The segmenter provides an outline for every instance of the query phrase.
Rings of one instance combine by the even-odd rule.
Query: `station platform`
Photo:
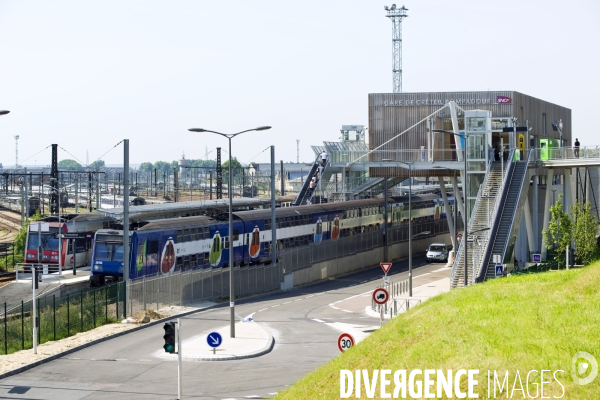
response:
[[[42,280],[38,284],[38,288],[35,293],[38,298],[51,295],[62,295],[68,292],[83,290],[89,286],[89,272],[91,267],[79,267],[74,275],[72,269],[62,270],[60,274],[58,272],[42,275]],[[30,301],[32,296],[32,282],[31,273],[18,273],[18,279],[0,288],[0,303],[7,303],[7,305],[12,305],[22,302]]]

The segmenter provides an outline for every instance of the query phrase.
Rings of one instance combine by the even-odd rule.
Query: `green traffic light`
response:
[[[169,322],[164,324],[163,328],[166,334],[163,336],[165,343],[163,347],[166,352],[171,354],[175,353],[175,322]]]

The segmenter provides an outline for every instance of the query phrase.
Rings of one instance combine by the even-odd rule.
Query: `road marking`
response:
[[[350,317],[346,317],[342,318],[339,318],[343,320],[350,319]]]
[[[293,302],[291,301],[289,301],[282,304],[288,304]]]
[[[301,301],[302,299],[301,297],[300,299],[296,299],[295,301]]]
[[[260,310],[259,311],[259,312],[267,310],[269,308],[265,308]]]
[[[333,305],[335,303],[332,303],[328,305],[331,306],[329,307],[336,309],[340,310],[339,309],[339,308]]]
[[[322,323],[324,323],[326,322],[320,319],[313,319],[314,321]]]
[[[359,283],[361,283],[361,284],[369,282],[367,281],[369,280],[365,280]]]
[[[321,292],[316,294],[314,295],[316,296],[324,294]],[[276,393],[275,392],[275,394],[276,394]]]
[[[340,310],[348,313],[353,313],[353,311],[344,310]]]
[[[309,298],[313,297],[315,295],[311,295],[306,297],[304,297],[308,299]]]
[[[281,305],[278,304],[276,305],[270,307],[272,308],[277,307]]]

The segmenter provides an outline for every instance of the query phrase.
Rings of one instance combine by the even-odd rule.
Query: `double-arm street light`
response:
[[[261,126],[256,128],[246,130],[232,134],[226,134],[201,128],[190,128],[189,131],[194,132],[205,132],[214,133],[227,138],[229,141],[229,160],[228,173],[229,171],[228,184],[229,210],[229,257],[230,309],[230,337],[235,339],[235,324],[234,301],[235,297],[234,292],[233,267],[234,263],[233,240],[233,224],[232,209],[233,202],[232,167],[231,144],[231,139],[243,133],[251,131],[259,131],[271,129],[271,126]],[[276,229],[274,225],[272,229]]]

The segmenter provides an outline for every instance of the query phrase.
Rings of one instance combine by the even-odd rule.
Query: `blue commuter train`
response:
[[[159,273],[164,274],[190,269],[227,267],[229,262],[229,237],[228,214],[222,214],[214,218],[205,216],[183,217],[149,221],[130,233],[130,280]],[[310,244],[381,229],[384,223],[385,199],[369,199],[343,202],[280,208],[276,209],[277,239],[278,249],[306,246]],[[271,209],[233,212],[233,259],[235,266],[246,266],[271,262],[272,251]],[[101,229],[95,234],[90,281],[92,285],[103,284],[106,277],[123,278],[123,230]],[[412,195],[412,221],[446,219],[442,198],[436,194]],[[408,196],[388,198],[388,221],[390,226],[408,221]],[[448,199],[451,207],[455,204],[451,195]]]

